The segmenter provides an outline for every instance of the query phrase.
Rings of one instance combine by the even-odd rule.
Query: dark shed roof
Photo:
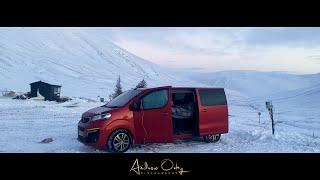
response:
[[[61,87],[61,85],[57,85],[51,84],[45,82],[39,81],[34,82],[29,84],[32,85],[38,83],[42,83],[52,86]]]

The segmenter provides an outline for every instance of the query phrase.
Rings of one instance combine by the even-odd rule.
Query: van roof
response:
[[[221,87],[171,87],[176,89],[183,88],[196,89],[225,89]]]
[[[174,86],[176,87],[172,87],[172,89],[225,89],[222,87],[184,87]],[[158,87],[143,88],[137,88],[135,89],[144,90],[154,88],[158,88],[162,86],[158,86]]]

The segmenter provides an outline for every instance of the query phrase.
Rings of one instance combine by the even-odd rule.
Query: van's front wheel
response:
[[[109,137],[107,142],[108,150],[111,152],[117,152],[121,153],[122,152],[126,152],[130,147],[132,143],[132,138],[130,134],[127,130],[123,129],[121,129],[114,131]]]
[[[205,142],[210,143],[218,142],[220,140],[221,134],[209,134],[211,135],[207,135],[203,137]]]

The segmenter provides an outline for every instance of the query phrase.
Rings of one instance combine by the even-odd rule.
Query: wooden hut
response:
[[[47,83],[41,81],[37,81],[30,84],[31,88],[30,95],[31,99],[32,97],[36,97],[38,96],[37,92],[38,93],[45,98],[44,99],[44,100],[53,101],[58,101],[60,98],[61,86],[59,85],[55,85]]]

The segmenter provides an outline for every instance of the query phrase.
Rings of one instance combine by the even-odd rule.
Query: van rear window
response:
[[[227,105],[226,95],[225,94],[224,89],[200,89],[199,91],[201,103],[204,106],[208,106],[223,105]]]

